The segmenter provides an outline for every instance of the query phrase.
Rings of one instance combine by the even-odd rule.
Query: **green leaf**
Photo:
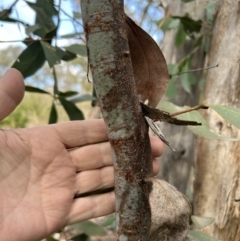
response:
[[[206,17],[207,21],[212,22],[213,22],[214,18],[214,15],[216,11],[215,8],[215,1],[211,0],[207,3],[206,10]]]
[[[28,35],[36,30],[41,28],[42,27],[38,24],[34,24],[36,25],[28,26],[25,28],[25,33]]]
[[[49,119],[48,123],[51,124],[57,123],[58,118],[58,114],[56,109],[54,101],[53,101],[49,117]]]
[[[12,66],[12,67],[17,69],[21,72],[24,77],[25,78],[34,74],[38,69],[42,67],[45,61],[45,57],[43,49],[41,45],[38,41],[37,41],[29,44],[27,48],[23,51],[15,62]]]
[[[61,63],[61,57],[63,56],[63,52],[61,55],[61,52],[56,50],[56,48],[52,46],[48,43],[43,41],[40,41],[41,44],[43,48],[45,56],[48,62],[50,68],[51,68],[55,65]]]
[[[176,86],[177,76],[172,76],[169,81],[168,87],[166,92],[165,93],[166,96],[170,99],[174,98],[176,96],[178,89],[177,84]],[[176,64],[169,64],[168,67],[170,75],[173,74],[177,73],[178,71],[178,65]]]
[[[79,12],[77,12],[73,11],[73,14],[74,18],[82,18],[82,14]]]
[[[163,25],[161,26],[161,30],[165,32],[166,31],[172,29],[174,29],[178,27],[180,22],[179,19],[174,19],[170,17],[168,18],[165,20],[166,19],[161,20],[164,21]],[[161,23],[162,22],[158,23],[161,24]]]
[[[209,225],[214,222],[214,218],[210,217],[201,217],[192,215],[191,218],[191,219],[193,223],[196,228],[203,228]]]
[[[89,94],[82,94],[84,95],[79,95],[73,96],[67,99],[70,101],[74,103],[76,103],[86,101],[92,101],[96,100],[96,97],[93,96]]]
[[[195,0],[183,0],[181,1],[186,3],[194,1]]]
[[[205,120],[200,114],[198,111],[191,111],[191,112],[179,115],[177,118],[183,120],[196,121],[202,123],[202,125],[200,126],[187,126],[187,128],[193,132],[195,134],[202,137],[212,139],[216,139],[230,141],[239,141],[240,139],[238,138],[232,138],[221,135],[215,132],[211,129],[210,129]],[[169,102],[161,101],[158,106],[159,109],[172,113],[188,108],[187,106],[181,107],[175,105]]]
[[[209,107],[214,110],[224,119],[236,127],[240,129],[240,109],[234,107],[219,105],[210,105]]]
[[[66,92],[59,92],[59,96],[66,97],[68,97],[73,96],[78,94],[78,92],[74,91],[68,91]],[[72,99],[71,101],[73,102]]]
[[[74,53],[78,55],[85,56],[83,57],[87,56],[87,52],[86,47],[85,45],[76,44],[72,44],[72,45],[64,47],[65,49],[72,53]]]
[[[72,241],[90,241],[90,237],[86,234],[82,233],[84,234],[79,234],[74,236],[74,237],[71,238]]]
[[[103,236],[107,234],[107,233],[104,228],[99,225],[96,224],[90,221],[84,221],[82,222],[81,222],[71,225],[71,227],[82,231],[83,232],[89,235],[90,236]]]
[[[204,233],[198,231],[190,230],[189,229],[188,238],[192,241],[221,241],[216,238],[210,236]]]
[[[178,16],[172,16],[172,18],[178,19],[180,20],[182,25],[183,25],[183,28],[185,32],[186,33],[190,36],[192,36],[192,35],[195,31],[196,33],[200,32],[202,25],[202,21],[200,20],[196,21],[187,16],[180,17]]]
[[[105,227],[109,226],[113,226],[113,225],[115,222],[115,215],[109,215],[105,221],[104,220],[103,226]]]
[[[59,97],[59,100],[63,106],[68,115],[71,121],[72,120],[83,120],[84,118],[84,116],[81,110],[79,109],[78,108],[75,104],[70,101],[69,101],[62,97]]]
[[[60,59],[66,61],[70,61],[76,58],[77,56],[77,55],[72,53],[68,51],[66,51],[58,47],[53,47],[56,49],[56,53]]]
[[[185,42],[186,38],[186,34],[185,32],[182,24],[179,24],[179,27],[176,34],[175,42],[175,46],[178,47],[179,47]]]
[[[38,93],[47,94],[51,95],[52,94],[48,92],[39,88],[31,86],[26,85],[25,87],[25,91]]]
[[[34,31],[34,35],[35,34],[43,38],[44,36],[45,38],[46,34],[56,29],[56,27],[53,21],[52,17],[58,13],[51,3],[47,0],[37,0],[37,2],[35,3],[30,2],[26,1],[26,2],[32,9],[36,11],[36,17],[35,24],[39,24],[41,27],[41,28]],[[55,35],[55,34],[56,33],[52,34]]]

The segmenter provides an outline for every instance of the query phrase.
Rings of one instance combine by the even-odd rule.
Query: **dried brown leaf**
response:
[[[150,203],[152,216],[151,219],[151,235],[148,241],[185,241],[188,232],[189,226],[189,221],[191,214],[192,210],[189,202],[186,197],[170,184],[162,180],[154,179],[153,178],[149,179],[153,182],[153,189],[150,195]]]
[[[141,97],[141,101],[149,100],[149,106],[156,107],[158,103],[162,97],[167,88],[168,83],[169,79],[169,75],[167,65],[164,57],[159,47],[149,34],[147,33],[140,27],[131,19],[126,15],[126,26],[129,46],[132,63],[137,90],[138,93]]]

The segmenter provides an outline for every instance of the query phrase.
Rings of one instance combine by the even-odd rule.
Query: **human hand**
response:
[[[90,120],[88,121],[76,121],[43,126],[26,129],[0,130],[0,240],[9,241],[38,241],[65,226],[72,223],[112,213],[115,209],[115,197],[113,192],[74,199],[76,193],[80,194],[103,188],[113,187],[114,183],[114,178],[110,145],[107,141],[107,134],[103,120]],[[5,90],[0,92],[0,109],[7,103],[3,103],[3,93],[9,93],[8,96],[12,101],[11,110],[5,108],[5,114],[0,114],[2,120],[18,103],[21,99],[21,94],[16,100],[16,95],[12,97],[13,92],[0,81],[0,88]],[[157,173],[159,169],[159,165],[156,158],[162,154],[163,149],[163,145],[161,141],[153,137],[151,142],[153,161],[153,175]],[[21,75],[15,70],[10,70],[10,74],[7,74],[7,78],[14,78],[21,82]]]

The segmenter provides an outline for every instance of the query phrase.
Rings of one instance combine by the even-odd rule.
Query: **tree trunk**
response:
[[[167,139],[176,151],[176,153],[166,147],[163,155],[160,159],[161,165],[159,176],[179,189],[182,193],[186,193],[190,171],[194,161],[194,148],[195,136],[185,127],[176,126],[168,124],[161,123],[161,128]],[[170,31],[166,32],[163,43],[163,52],[168,63],[176,63],[191,52],[194,48],[195,40],[189,40],[182,46],[178,48],[175,47],[175,37],[176,33],[175,29]],[[171,102],[177,105],[182,106],[186,105],[193,106],[198,104],[199,100],[199,89],[198,82],[201,78],[202,73],[200,72],[195,74],[197,81],[195,85],[193,86],[191,95],[185,91],[178,80],[179,91],[175,97]],[[183,16],[186,9],[186,4],[178,0],[169,0],[166,10],[166,14],[177,16]],[[196,52],[192,62],[192,68],[202,68],[204,65],[204,61],[203,50]],[[198,12],[194,12],[194,18],[199,19],[203,17],[203,11],[199,10]],[[194,2],[193,4],[198,4]]]
[[[233,200],[240,197],[240,165],[240,143],[227,141],[209,140],[200,138],[198,141],[198,147],[196,165],[196,179],[194,187],[195,194],[194,197],[194,211],[196,215],[215,217],[215,222],[211,225],[205,229],[206,233],[225,241],[240,241],[240,203]],[[209,104],[218,104],[232,106],[240,108],[240,69],[239,65],[240,53],[240,16],[239,1],[233,0],[219,0],[217,6],[213,33],[209,55],[209,64],[219,64],[219,68],[209,71],[207,75],[203,101]],[[231,137],[240,138],[240,130],[226,122],[217,114],[210,110],[204,112],[210,127],[218,133]]]

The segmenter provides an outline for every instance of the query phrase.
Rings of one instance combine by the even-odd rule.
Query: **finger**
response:
[[[160,163],[157,158],[154,158],[153,161],[153,176],[157,175],[160,170]]]
[[[70,154],[73,164],[78,172],[81,171],[94,169],[99,168],[106,166],[112,165],[112,157],[110,143],[108,142],[103,142],[105,143],[101,143],[93,145],[89,145],[70,151]],[[164,146],[162,141],[159,138],[155,137],[150,137],[151,144],[152,156],[154,158],[158,157],[162,155]],[[153,170],[157,172],[157,169]]]
[[[85,198],[74,199],[71,211],[70,211],[67,225],[89,219],[107,215],[113,213],[115,210],[115,197],[114,192],[109,192],[109,193],[84,197]]]
[[[18,70],[11,68],[3,75],[0,81],[0,120],[1,120],[8,116],[17,106],[21,101],[23,99],[25,87],[24,86],[23,77],[21,73]]]
[[[104,167],[99,169],[86,171],[78,173],[77,175],[76,184],[76,194],[80,194],[93,191],[98,189],[102,189],[112,187],[114,186],[114,171],[112,166],[108,166],[110,167]]]
[[[51,128],[54,128],[57,132],[62,141],[63,145],[64,143],[67,148],[72,148],[88,144],[91,144],[105,141],[108,139],[106,130],[105,125],[103,120],[88,120],[86,121],[75,121],[60,123],[52,125],[51,124]]]

